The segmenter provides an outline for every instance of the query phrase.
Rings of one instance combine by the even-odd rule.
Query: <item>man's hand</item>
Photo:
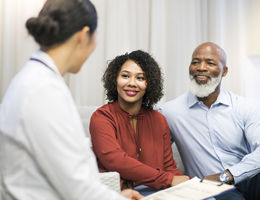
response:
[[[121,192],[119,193],[122,195],[127,198],[131,199],[132,200],[139,200],[143,198],[143,196],[138,192],[134,190],[130,189],[126,189]]]
[[[175,177],[174,175],[171,186],[174,186],[181,183],[186,181],[190,179],[189,176],[184,175],[178,176],[176,175]]]
[[[204,177],[204,179],[215,181],[219,181],[219,177],[220,173],[216,174],[215,174]],[[226,171],[229,177],[230,182],[233,182],[234,180],[233,176],[228,169],[224,170]]]
[[[216,174],[215,174],[204,177],[204,179],[205,179],[213,181],[219,181],[219,177],[220,173]]]

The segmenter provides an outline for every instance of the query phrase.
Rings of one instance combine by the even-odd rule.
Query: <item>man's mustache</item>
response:
[[[206,73],[196,72],[197,73],[189,74],[194,78],[196,78],[198,76],[205,76],[209,78],[210,79],[213,77],[211,76],[210,75]]]

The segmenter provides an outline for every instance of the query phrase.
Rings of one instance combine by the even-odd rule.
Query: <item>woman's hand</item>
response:
[[[183,175],[179,176],[174,176],[172,182],[171,186],[174,186],[186,181],[190,179],[189,176]]]
[[[139,200],[143,198],[143,196],[138,192],[134,190],[130,189],[127,189],[123,190],[120,194],[127,198],[131,199],[132,200]]]

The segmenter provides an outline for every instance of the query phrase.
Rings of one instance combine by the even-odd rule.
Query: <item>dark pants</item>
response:
[[[218,200],[260,200],[260,173],[250,179],[248,179],[235,185],[237,189],[233,191],[220,195],[216,197],[214,197]]]

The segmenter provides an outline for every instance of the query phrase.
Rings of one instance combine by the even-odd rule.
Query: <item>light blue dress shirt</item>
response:
[[[236,95],[228,91],[221,89],[220,93],[215,103],[209,108],[194,95],[188,92],[177,98],[164,104],[159,110],[167,119],[172,136],[178,148],[187,174],[192,177],[197,176],[201,178],[211,174],[215,174],[227,169],[233,174],[235,183],[238,183],[250,177],[252,177],[260,172],[260,113],[257,104],[245,98]]]

